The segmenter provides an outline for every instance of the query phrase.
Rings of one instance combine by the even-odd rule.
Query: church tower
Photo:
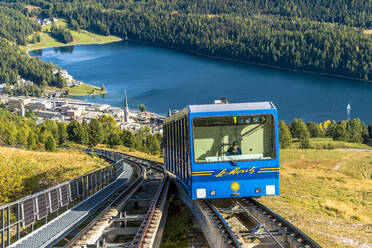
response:
[[[129,121],[129,109],[128,105],[127,98],[126,90],[124,90],[124,117],[123,119],[124,123],[128,123]]]

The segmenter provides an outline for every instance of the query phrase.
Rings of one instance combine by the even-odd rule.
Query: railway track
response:
[[[205,212],[206,212],[212,222],[217,228],[217,229],[221,236],[223,241],[223,246],[229,248],[240,248],[241,244],[237,236],[233,231],[228,224],[225,219],[217,208],[207,200],[203,200],[199,203],[203,210]]]
[[[320,248],[321,246],[314,241],[308,236],[296,227],[279,215],[275,213],[265,206],[253,199],[249,198],[239,198],[241,199],[231,200],[229,206],[217,207],[222,202],[214,201],[204,201],[203,206],[208,205],[213,210],[220,222],[224,223],[224,229],[219,226],[218,227],[221,233],[226,236],[226,229],[230,240],[232,240],[231,247],[261,247],[298,248]],[[213,215],[212,218],[217,219]]]
[[[167,198],[170,181],[161,164],[156,162],[126,155],[122,155],[122,159],[134,167],[138,167],[138,176],[134,182],[116,194],[113,200],[84,228],[69,243],[66,247],[80,247],[84,246],[95,247],[153,247]],[[229,200],[200,200],[190,204],[197,204],[210,224],[204,226],[209,230],[212,225],[219,235],[218,244],[210,243],[210,247],[223,247],[234,248],[247,247],[314,248],[322,247],[300,230],[280,216],[254,199],[248,198],[238,198]],[[147,209],[136,217],[132,214],[127,215],[128,208],[124,206],[131,202],[148,201]],[[136,230],[126,234],[126,238],[119,238],[123,233],[113,231],[116,227],[119,231],[124,222],[127,228],[127,221],[131,219],[137,221]],[[211,234],[210,230],[203,231],[206,237]],[[220,206],[219,201],[225,201],[224,206]]]
[[[137,172],[137,177],[114,193],[107,201],[99,206],[84,223],[78,226],[63,238],[64,243],[62,247],[152,247],[156,237],[158,228],[162,218],[163,209],[166,203],[169,185],[169,180],[166,174],[164,174],[162,167],[151,161],[113,152],[110,156],[111,160],[119,159],[131,165]],[[135,223],[141,223],[138,227]]]
[[[97,207],[85,221],[65,235],[62,240],[62,245],[55,244],[53,247],[159,247],[158,229],[163,216],[164,208],[166,204],[170,179],[161,164],[156,162],[118,153],[105,151],[98,154],[116,162],[122,161],[132,166],[137,175],[131,182],[121,187],[104,202]],[[280,216],[255,200],[248,198],[205,200],[193,201],[184,196],[183,201],[190,209],[198,221],[210,247],[226,247],[230,248],[251,247],[319,248],[320,246],[300,230]]]

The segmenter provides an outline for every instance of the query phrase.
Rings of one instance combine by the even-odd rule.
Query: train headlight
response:
[[[275,185],[266,185],[266,195],[274,195],[275,193]]]
[[[234,191],[238,191],[240,188],[240,184],[237,182],[233,182],[231,185],[231,189]]]
[[[202,189],[198,189],[196,190],[197,198],[206,198],[206,189],[204,188],[200,188]]]
[[[210,195],[215,196],[216,195],[216,191],[215,190],[211,190],[210,193]]]

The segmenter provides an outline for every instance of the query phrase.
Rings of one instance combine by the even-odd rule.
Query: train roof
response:
[[[214,112],[234,111],[247,110],[264,110],[275,109],[274,103],[270,102],[251,102],[249,103],[236,103],[220,104],[216,104],[194,105],[189,105],[188,108],[190,113],[195,113]]]

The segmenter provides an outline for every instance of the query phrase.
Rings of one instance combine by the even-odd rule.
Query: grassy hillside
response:
[[[101,90],[101,88],[94,86],[86,84],[80,84],[82,85],[78,85],[71,87],[68,88],[70,97],[71,96],[78,96],[93,95],[102,94],[106,94],[106,90]]]
[[[354,143],[342,141],[336,141],[331,138],[311,138],[309,139],[310,143],[310,146],[315,149],[322,149],[330,145],[334,148],[336,149],[343,148],[347,148],[364,149],[368,149],[372,151],[372,147],[369,145],[358,143]],[[298,141],[294,140],[293,144],[291,144],[290,148],[294,149],[298,149],[300,144]]]
[[[72,86],[67,86],[61,89],[56,87],[47,87],[47,90],[61,90],[68,91],[69,96],[81,96],[94,95],[105,94],[107,93],[106,89],[103,90],[99,87],[84,83],[81,83],[83,84]]]
[[[61,150],[52,153],[48,152],[32,151],[17,149],[0,147],[0,204],[11,201],[44,189],[49,187],[77,177],[108,165],[106,161],[100,158],[88,155],[80,151],[66,150]]]
[[[316,150],[282,149],[281,154],[281,196],[275,197],[262,197],[260,201],[290,221],[325,247],[372,247],[372,152],[367,152],[332,150]],[[335,144],[339,147],[343,144]]]
[[[365,145],[331,140],[326,138],[317,138],[310,141],[313,146],[319,149],[281,149],[281,196],[269,197],[261,197],[260,201],[287,219],[313,238],[324,247],[372,247],[372,241],[372,186],[372,152],[338,150],[337,148],[355,148],[370,149],[371,147]],[[131,151],[127,148],[121,146],[118,150],[137,156],[155,160],[161,162],[161,158],[147,155],[139,152]],[[337,149],[331,150],[324,150],[319,148],[330,143]]]
[[[324,247],[370,247],[372,243],[372,190],[372,152],[312,149],[307,150],[297,149],[281,149],[281,196],[269,197],[261,197],[260,201],[287,219],[313,238]],[[337,148],[372,148],[364,145],[335,141],[325,138],[311,139],[312,146],[320,148],[330,143]],[[137,156],[162,162],[161,158],[147,155],[139,152],[131,151],[127,148],[121,146],[118,150]]]
[[[66,44],[59,42],[50,35],[49,30],[52,24],[46,25],[42,27],[42,31],[40,34],[40,38],[41,38],[40,42],[28,45],[27,48],[29,50],[35,50],[43,48],[52,47],[56,47],[69,45],[84,44],[100,44],[112,42],[122,40],[118,37],[114,36],[108,36],[100,35],[84,30],[74,31],[68,28],[66,22],[63,19],[56,21],[54,25],[67,27],[71,32],[73,37],[73,42]]]
[[[125,153],[129,155],[135,156],[141,158],[159,162],[162,163],[163,163],[163,158],[158,156],[153,155],[149,155],[149,154],[134,150],[134,149],[123,146],[122,145],[111,148],[107,145],[103,144],[99,144],[94,148],[100,149],[111,150],[113,151]],[[85,148],[89,148],[88,146],[76,144],[74,143],[70,143],[69,147]]]

